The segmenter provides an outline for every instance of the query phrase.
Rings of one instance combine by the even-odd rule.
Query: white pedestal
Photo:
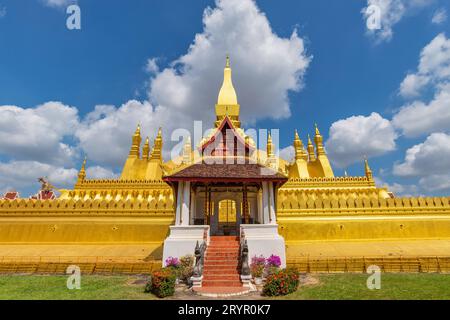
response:
[[[195,255],[195,248],[198,240],[199,245],[203,242],[205,233],[206,230],[207,242],[208,245],[209,241],[209,226],[194,226],[190,225],[188,226],[170,226],[170,234],[164,242],[163,255],[163,267],[165,267],[165,262],[168,257],[180,258],[187,255]]]
[[[241,235],[243,231],[247,241],[249,252],[249,266],[253,257],[262,255],[266,258],[270,257],[272,254],[280,257],[281,261],[281,268],[286,268],[286,260],[285,241],[283,237],[278,234],[278,224],[264,224],[262,225],[241,225]]]

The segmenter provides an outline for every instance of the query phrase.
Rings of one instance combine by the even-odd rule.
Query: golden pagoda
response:
[[[63,190],[58,198],[51,200],[8,198],[0,199],[0,256],[40,257],[49,256],[107,257],[112,261],[131,256],[140,261],[152,260],[161,264],[167,257],[194,254],[196,243],[216,237],[245,237],[251,256],[276,254],[280,256],[284,265],[294,265],[307,271],[323,271],[325,265],[318,262],[324,259],[336,262],[326,264],[328,268],[335,265],[336,271],[351,271],[346,259],[359,259],[373,257],[371,261],[382,265],[394,257],[417,259],[429,257],[444,258],[450,251],[450,210],[449,197],[397,198],[386,187],[376,187],[367,158],[364,162],[365,175],[357,177],[336,177],[324,148],[322,136],[317,125],[313,127],[313,140],[305,127],[300,131],[308,137],[305,146],[297,130],[293,133],[294,160],[288,161],[275,156],[272,135],[268,134],[266,151],[258,149],[252,138],[246,135],[241,127],[238,98],[233,85],[230,60],[227,55],[223,81],[215,107],[216,119],[213,132],[193,148],[190,138],[186,140],[180,159],[165,161],[162,156],[163,136],[161,127],[155,137],[146,138],[142,147],[141,126],[132,134],[130,151],[118,179],[89,179],[86,175],[86,158],[83,164],[73,190]],[[235,142],[233,148],[228,145],[229,141]]]

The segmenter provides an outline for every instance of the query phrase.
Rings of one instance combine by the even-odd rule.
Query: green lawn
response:
[[[308,277],[317,282],[316,284],[302,284],[297,292],[281,299],[299,299],[303,300],[320,299],[329,299],[333,300],[350,299],[450,299],[450,275],[436,274],[382,274],[380,290],[370,290],[365,286],[368,275],[360,274],[336,274],[334,275],[313,275]],[[108,300],[129,299],[156,299],[153,295],[144,293],[145,279],[133,276],[82,276],[81,281],[81,290],[69,290],[66,286],[67,276],[60,276],[14,275],[12,276],[0,276],[0,300],[9,299],[36,299],[40,300],[49,299],[59,300],[64,299],[104,299]],[[182,292],[178,292],[175,298],[180,299],[188,298],[193,299],[192,295],[188,296]],[[261,298],[255,294],[251,298]]]
[[[301,286],[297,292],[286,297],[283,299],[319,300],[343,300],[347,299],[354,300],[376,300],[380,299],[399,300],[412,299],[425,300],[450,299],[450,275],[438,274],[381,274],[381,290],[369,290],[366,285],[368,275],[362,274],[335,274],[333,275],[323,275],[317,276],[320,284]]]
[[[154,299],[154,295],[145,293],[144,292],[145,281],[136,277],[118,276],[83,276],[81,279],[81,289],[77,289],[69,290],[66,284],[67,276],[44,276],[15,275],[11,276],[0,276],[0,300],[10,299],[14,300],[18,299],[35,300],[84,300],[82,299],[93,300],[97,299],[102,300],[137,299]]]

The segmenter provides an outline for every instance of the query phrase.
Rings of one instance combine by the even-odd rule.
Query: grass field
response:
[[[19,299],[34,300],[108,300],[131,299],[154,299],[154,295],[144,293],[145,282],[137,277],[117,276],[83,276],[81,279],[81,289],[77,289],[69,290],[66,284],[67,276],[44,276],[14,275],[12,276],[0,276],[0,300],[8,299],[13,300]]]
[[[362,274],[335,274],[333,275],[321,275],[317,277],[319,282],[318,284],[303,286],[297,292],[286,297],[283,299],[316,300],[378,300],[382,299],[393,300],[417,299],[418,300],[450,300],[450,275],[440,274],[381,274],[381,290],[368,290],[366,283],[368,275]]]
[[[309,284],[303,284],[297,292],[281,299],[321,300],[362,299],[368,300],[377,299],[450,299],[450,275],[436,274],[382,274],[380,290],[369,290],[366,286],[367,275],[359,274],[336,274],[334,275],[316,275],[308,276],[310,279]],[[15,275],[13,276],[0,276],[0,300],[11,299],[53,300],[68,299],[76,300],[91,299],[113,300],[124,299],[156,299],[153,295],[144,293],[145,279],[131,276],[83,276],[81,280],[81,290],[69,290],[66,286],[67,276],[41,276]],[[188,296],[182,292],[177,292],[175,299],[193,299],[192,295]],[[246,298],[262,299],[256,294]]]

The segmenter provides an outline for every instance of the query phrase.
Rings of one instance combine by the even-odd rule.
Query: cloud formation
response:
[[[435,24],[439,25],[442,24],[447,21],[448,15],[447,17],[447,12],[445,8],[439,8],[434,14],[432,18],[432,23]]]
[[[59,102],[48,102],[33,108],[23,108],[15,106],[0,106],[0,155],[16,160],[33,160],[56,165],[66,164],[71,164],[76,157],[76,153],[74,147],[64,142],[64,138],[72,136],[78,126],[78,109],[65,105]]]
[[[450,135],[443,133],[433,133],[422,143],[416,145],[408,149],[403,163],[397,164],[394,167],[394,175],[410,177],[425,176],[450,172],[450,151]]]
[[[304,43],[295,30],[289,38],[281,38],[274,33],[267,18],[258,8],[253,0],[217,0],[215,8],[206,8],[203,18],[204,29],[202,33],[197,34],[187,53],[171,63],[171,67],[164,69],[151,80],[149,92],[150,100],[174,112],[180,112],[196,120],[212,121],[218,92],[221,86],[226,54],[230,54],[233,71],[233,80],[241,107],[241,117],[244,122],[250,123],[263,118],[282,119],[291,116],[288,95],[289,91],[299,91],[304,84],[303,78],[311,59],[305,52]]]
[[[361,161],[365,156],[372,157],[380,156],[396,149],[396,141],[397,135],[390,121],[381,117],[378,113],[373,113],[369,116],[354,116],[333,123],[330,129],[329,138],[326,143],[326,149],[333,164],[341,168],[344,168],[354,163]]]
[[[419,62],[416,73],[412,73],[408,74],[401,84],[400,87],[400,95],[406,98],[411,98],[419,96],[427,85],[431,84],[438,85],[442,82],[450,80],[450,39],[447,38],[445,34],[441,33],[432,40],[421,52]]]

